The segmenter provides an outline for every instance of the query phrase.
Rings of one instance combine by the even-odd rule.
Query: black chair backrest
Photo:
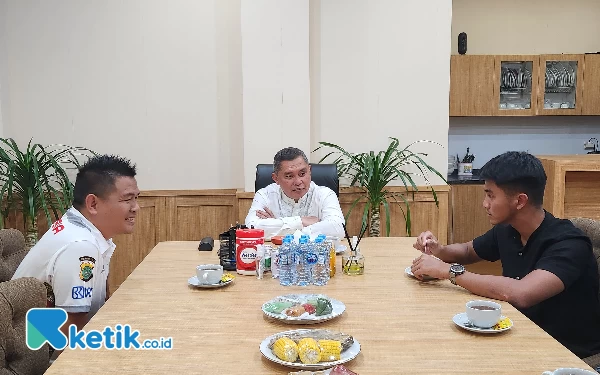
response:
[[[335,164],[311,164],[311,180],[320,186],[325,186],[331,189],[339,196],[339,181],[337,167]],[[265,187],[274,182],[272,178],[273,168],[273,164],[258,164],[256,170],[255,191]]]

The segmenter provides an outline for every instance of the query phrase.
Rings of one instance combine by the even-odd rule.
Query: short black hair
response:
[[[484,165],[480,172],[480,177],[486,180],[491,180],[507,194],[526,193],[530,201],[535,207],[542,207],[544,194],[547,177],[542,164],[540,160],[534,156],[526,152],[509,151],[493,158]]]
[[[286,161],[291,161],[301,156],[308,165],[308,159],[304,152],[298,148],[292,147],[287,147],[277,152],[274,158],[274,163],[273,161],[274,169],[274,173],[278,173],[281,167],[281,162]]]
[[[77,210],[84,206],[87,195],[92,194],[103,198],[113,190],[115,186],[115,181],[117,177],[135,177],[136,173],[136,166],[131,164],[129,160],[119,156],[111,155],[99,155],[91,158],[79,168],[74,188],[73,201],[73,205]]]

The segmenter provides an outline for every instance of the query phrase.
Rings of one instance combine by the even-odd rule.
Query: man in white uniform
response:
[[[298,230],[310,235],[324,234],[328,236],[343,237],[345,220],[337,197],[334,191],[327,187],[317,185],[311,181],[311,170],[305,153],[297,148],[289,147],[279,151],[274,158],[274,172],[272,176],[274,183],[257,191],[245,222],[248,227],[252,226],[265,230],[265,238],[292,233]]]
[[[135,178],[136,171],[129,161],[120,157],[104,155],[93,157],[79,169],[75,184],[73,206],[60,219],[56,221],[40,240],[29,252],[13,275],[13,279],[24,277],[34,277],[45,283],[48,289],[48,307],[60,307],[68,312],[68,319],[62,328],[63,334],[68,335],[68,327],[74,323],[80,331],[104,303],[108,295],[107,281],[109,272],[109,265],[115,246],[111,239],[115,235],[133,233],[136,213],[139,209],[137,202],[139,192]]]

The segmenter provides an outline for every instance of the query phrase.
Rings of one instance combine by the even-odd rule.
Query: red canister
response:
[[[236,268],[238,274],[247,275],[256,275],[256,265],[257,247],[264,244],[264,230],[260,229],[236,229]]]

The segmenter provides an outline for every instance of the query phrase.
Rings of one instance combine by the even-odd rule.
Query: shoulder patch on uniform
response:
[[[96,261],[93,257],[87,256],[83,256],[79,258],[80,262],[80,267],[79,276],[82,281],[87,282],[91,280],[93,276],[93,270],[95,265],[95,261]]]

